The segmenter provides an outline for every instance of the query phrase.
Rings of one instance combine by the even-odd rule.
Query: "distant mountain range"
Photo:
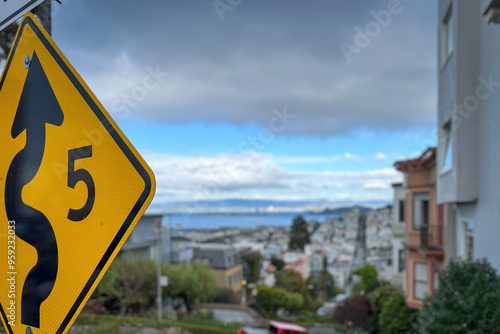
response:
[[[185,212],[208,213],[262,213],[285,212],[309,212],[324,213],[341,214],[346,212],[356,206],[361,206],[361,213],[366,213],[372,209],[390,204],[392,202],[381,200],[356,202],[358,201],[332,201],[324,200],[314,201],[270,200],[260,199],[256,200],[248,199],[225,199],[223,200],[201,201],[194,201],[190,202],[186,201],[166,203],[153,203],[148,210],[148,213],[181,213]]]

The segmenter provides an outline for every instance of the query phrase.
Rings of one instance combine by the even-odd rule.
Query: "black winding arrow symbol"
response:
[[[44,214],[24,203],[22,197],[23,188],[33,180],[41,165],[44,154],[46,137],[46,124],[59,126],[63,123],[64,115],[37,56],[34,52],[11,131],[12,138],[16,138],[26,129],[26,143],[24,148],[17,153],[9,167],[5,190],[5,202],[8,219],[16,221],[16,235],[35,248],[38,254],[37,262],[27,275],[22,291],[21,308],[21,322],[26,325],[40,328],[40,308],[42,303],[51,293],[56,279],[58,268],[58,249],[55,235],[50,222]]]

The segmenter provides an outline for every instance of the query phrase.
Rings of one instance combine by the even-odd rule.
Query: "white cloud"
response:
[[[385,160],[387,159],[387,155],[386,155],[383,153],[377,153],[375,157],[376,157],[377,160]]]
[[[214,200],[236,198],[259,199],[294,200],[316,200],[320,199],[337,200],[387,200],[391,198],[391,189],[390,184],[401,179],[400,174],[392,168],[352,172],[353,171],[333,171],[309,172],[289,170],[278,166],[279,161],[287,157],[251,152],[240,154],[218,154],[210,156],[192,157],[148,152],[144,152],[144,157],[155,173],[157,182],[157,188],[155,203],[181,201]],[[290,156],[290,160],[296,159]]]
[[[358,156],[350,153],[349,152],[345,152],[347,153],[344,153],[344,158],[346,159],[355,161],[360,162],[362,161],[361,157]]]
[[[343,157],[339,155],[333,156],[278,156],[274,157],[274,160],[281,165],[292,164],[308,164],[329,163],[343,161]]]

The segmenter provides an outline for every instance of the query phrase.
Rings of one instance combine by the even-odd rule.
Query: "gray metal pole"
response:
[[[32,12],[35,15],[49,35],[52,35],[52,0],[45,0],[45,1],[33,9]]]
[[[158,315],[157,313],[158,321],[162,321],[162,296],[161,275],[162,259],[161,255],[162,223],[162,219],[159,220],[158,233],[158,238],[157,255],[158,259],[157,264],[157,309]]]

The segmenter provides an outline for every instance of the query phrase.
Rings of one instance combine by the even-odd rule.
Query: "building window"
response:
[[[398,259],[398,272],[402,272],[405,268],[405,258],[406,254],[405,249],[401,249],[399,250]]]
[[[441,66],[444,66],[453,51],[453,45],[454,37],[453,30],[454,26],[453,24],[452,7],[451,4],[441,24],[441,43],[440,50]]]
[[[429,192],[423,192],[421,193],[414,193],[413,196],[413,230],[420,230],[422,226],[428,226],[429,218]]]
[[[231,288],[233,283],[232,280],[232,276],[229,276],[228,279],[228,287]]]
[[[487,22],[490,23],[499,24],[500,22],[500,2],[497,0],[489,0],[489,4],[484,14],[487,18]]]
[[[475,224],[471,222],[465,222],[464,225],[465,230],[464,251],[464,256],[465,260],[469,262],[473,262],[474,260],[474,234]]]
[[[405,205],[405,201],[403,200],[399,200],[399,222],[404,222],[405,220],[405,209],[404,211]]]
[[[446,45],[446,55],[448,56],[452,53],[453,49],[453,22],[452,9],[451,4],[445,17],[444,23],[446,27],[446,41],[445,39]]]
[[[417,299],[425,299],[425,298],[427,294],[427,278],[428,280],[427,273],[427,264],[425,263],[415,262],[414,265],[414,298]]]
[[[453,163],[453,142],[451,134],[451,122],[449,122],[444,126],[443,131],[443,135],[445,151],[441,171],[441,173],[444,173],[452,169]]]

